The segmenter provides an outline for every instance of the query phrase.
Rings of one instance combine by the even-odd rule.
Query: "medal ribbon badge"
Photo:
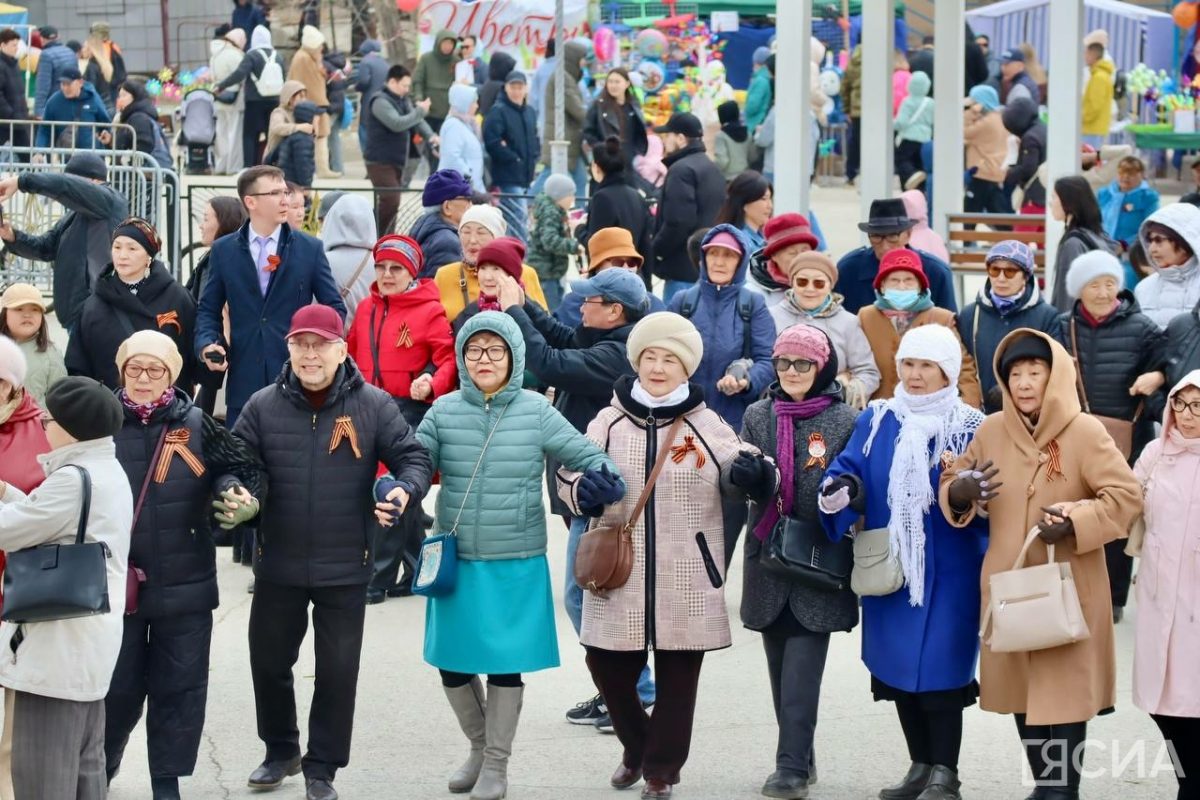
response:
[[[350,416],[342,416],[335,419],[328,452],[332,454],[343,441],[349,441],[352,450],[356,458],[361,459],[362,455],[360,449],[356,430]]]
[[[807,448],[809,457],[804,467],[805,471],[814,467],[820,467],[823,471],[827,466],[827,462],[826,458],[827,450],[827,446],[821,433],[816,432],[809,434]]]
[[[165,437],[163,449],[154,476],[155,482],[161,484],[165,482],[172,458],[178,455],[197,477],[202,476],[205,472],[205,466],[188,447],[190,439],[190,431],[186,428],[169,431]]]
[[[674,463],[681,464],[690,452],[695,454],[695,467],[698,469],[702,468],[706,462],[703,452],[696,446],[693,435],[685,435],[683,444],[672,447],[670,450],[671,457]]]

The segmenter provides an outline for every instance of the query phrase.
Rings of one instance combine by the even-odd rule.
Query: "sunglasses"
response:
[[[994,264],[987,266],[987,274],[992,278],[999,278],[1002,274],[1005,279],[1013,279],[1023,272],[1020,268],[1012,267],[1002,267]]]
[[[813,289],[818,290],[824,290],[829,284],[827,280],[823,279],[812,279],[801,277],[793,280],[793,286],[800,289],[807,289],[811,283]]]
[[[640,268],[642,263],[640,259],[616,257],[606,259],[603,263],[603,267],[636,268]]]
[[[790,369],[794,369],[797,373],[802,374],[810,372],[816,364],[813,361],[804,359],[790,359],[782,357],[772,358],[772,363],[777,373],[782,374],[786,372]]]

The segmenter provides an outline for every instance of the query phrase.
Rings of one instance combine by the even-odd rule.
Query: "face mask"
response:
[[[911,289],[901,290],[890,289],[883,292],[883,296],[889,305],[898,310],[906,310],[915,305],[920,296],[920,291]]]

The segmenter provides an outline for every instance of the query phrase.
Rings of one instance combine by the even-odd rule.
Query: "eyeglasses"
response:
[[[131,380],[138,380],[144,373],[148,376],[150,380],[159,380],[167,374],[167,369],[162,366],[143,366],[132,363],[127,363],[123,369],[123,374]]]
[[[337,341],[323,340],[316,342],[307,343],[292,339],[287,342],[288,348],[301,353],[305,353],[310,351],[319,354],[325,354]]]
[[[490,362],[496,363],[499,362],[505,358],[508,351],[506,347],[502,345],[495,345],[484,347],[477,345],[470,345],[465,348],[464,356],[467,361],[476,362],[480,361],[486,352],[487,358]]]
[[[387,265],[377,264],[375,267],[375,271],[384,275],[389,276],[396,273],[397,275],[408,272],[407,268],[400,265]]]
[[[815,365],[814,361],[803,359],[790,359],[782,357],[772,358],[772,363],[777,373],[782,374],[786,372],[790,369],[794,369],[798,374],[805,374],[811,371]]]
[[[582,301],[582,305],[592,304],[599,305],[611,305],[616,304],[615,301],[606,300],[602,297],[597,297],[595,298],[589,298]]]
[[[1200,401],[1185,401],[1179,398],[1173,398],[1171,401],[1171,407],[1174,412],[1178,413],[1182,413],[1186,407],[1192,416],[1200,418]]]
[[[603,263],[603,267],[633,268],[635,269],[640,268],[642,263],[640,259],[627,258],[621,257],[607,258]]]
[[[885,242],[885,241],[890,244],[898,244],[904,232],[903,232],[899,232],[884,234],[868,234],[869,241],[873,244],[879,244]]]
[[[246,196],[253,197],[269,197],[275,199],[280,199],[284,197],[290,196],[291,192],[286,189],[277,189],[267,192],[250,193]]]
[[[1147,242],[1152,245],[1167,243],[1171,242],[1171,238],[1158,234],[1157,234],[1147,236]]]
[[[1010,280],[1018,276],[1023,271],[1019,268],[1013,267],[1002,267],[994,264],[987,266],[987,274],[992,278],[999,278],[1002,274],[1005,279]]]
[[[800,277],[793,280],[793,285],[797,288],[804,289],[808,288],[811,283],[813,289],[820,291],[825,289],[829,285],[827,280],[823,279],[812,279]]]
[[[40,419],[41,426],[43,430],[48,430],[50,425],[56,421],[51,417],[43,415]]]

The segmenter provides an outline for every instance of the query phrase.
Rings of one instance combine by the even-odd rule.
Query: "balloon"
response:
[[[403,13],[411,13],[416,12],[420,4],[421,0],[396,0],[397,9]]]
[[[592,37],[597,59],[604,63],[612,61],[617,51],[617,41],[616,36],[612,29],[606,26],[599,26]]]
[[[643,83],[646,93],[653,94],[663,87],[665,79],[665,72],[661,64],[651,61],[644,61],[638,66],[637,70],[643,77]]]
[[[1196,25],[1199,14],[1196,2],[1181,2],[1176,5],[1172,11],[1172,15],[1176,25],[1183,29],[1188,30]]]
[[[644,57],[648,59],[660,60],[665,56],[668,45],[667,37],[659,30],[651,28],[640,32],[635,39],[634,45],[638,52]]]

